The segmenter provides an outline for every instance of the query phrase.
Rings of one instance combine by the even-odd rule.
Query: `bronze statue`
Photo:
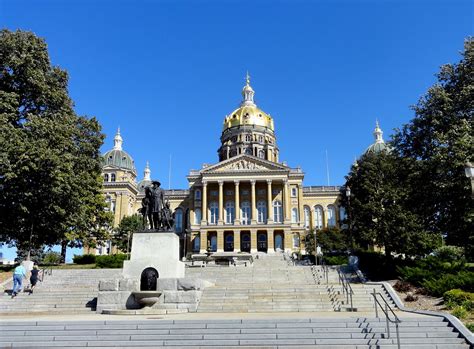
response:
[[[172,226],[173,228],[174,220],[174,213],[172,214],[170,207],[169,201],[166,201],[165,205],[162,212],[162,225],[164,230],[171,230]]]
[[[158,230],[162,227],[162,213],[164,206],[164,198],[163,189],[160,188],[161,183],[158,181],[153,181],[150,190],[151,196],[151,200],[149,206],[151,213],[152,218],[151,229]]]

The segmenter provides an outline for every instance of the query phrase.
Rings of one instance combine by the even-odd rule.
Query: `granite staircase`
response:
[[[0,298],[0,315],[30,313],[64,314],[79,313],[90,313],[95,309],[98,290],[98,285],[100,280],[120,277],[121,273],[121,269],[54,269],[51,275],[45,275],[43,282],[38,282],[33,294],[29,294],[29,292],[20,292],[13,300],[6,291]],[[23,280],[24,289],[28,291],[29,280]],[[7,289],[11,289],[13,285],[7,285]]]
[[[327,318],[306,318],[230,319],[158,320],[152,319],[85,321],[0,321],[0,348],[79,347],[122,347],[213,348],[257,348],[274,349],[293,348],[344,349],[397,349],[396,329],[391,326],[391,337],[387,333],[384,319],[360,317],[349,317],[343,314]],[[400,327],[400,349],[468,349],[470,345],[441,318],[428,316],[402,317]]]
[[[186,276],[200,278],[213,282],[215,286],[204,289],[196,312],[207,312],[211,313],[226,312],[250,313],[255,312],[304,312],[327,311],[372,311],[374,307],[374,302],[371,294],[375,288],[377,292],[381,293],[391,306],[395,306],[389,296],[381,286],[368,286],[361,284],[351,284],[354,293],[352,297],[352,309],[350,305],[350,299],[344,292],[343,287],[338,283],[339,278],[335,268],[329,268],[327,279],[320,266],[295,265],[286,261],[283,254],[261,256],[254,261],[253,265],[246,267],[242,266],[234,267],[210,266],[202,268],[186,268]]]

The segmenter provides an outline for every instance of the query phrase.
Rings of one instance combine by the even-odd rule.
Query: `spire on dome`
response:
[[[242,105],[250,105],[255,106],[254,99],[254,91],[250,85],[250,76],[247,70],[246,79],[246,84],[243,89],[242,92],[243,100],[241,104]]]
[[[377,118],[376,120],[376,126],[374,131],[373,134],[375,138],[375,143],[384,143],[383,137],[383,132],[379,126],[379,123]]]
[[[116,134],[114,138],[114,150],[122,150],[122,146],[123,140],[120,134],[120,128],[119,126]]]
[[[151,171],[149,166],[149,162],[147,160],[146,165],[144,172],[144,180],[150,180],[151,182]]]

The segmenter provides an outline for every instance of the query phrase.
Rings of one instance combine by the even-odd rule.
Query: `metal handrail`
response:
[[[381,293],[377,293],[374,287],[372,295],[374,299],[374,303],[376,318],[378,318],[378,305],[385,315],[386,320],[387,338],[390,338],[390,329],[389,322],[394,323],[396,328],[397,348],[400,349],[400,343],[399,324],[401,321],[390,306]],[[384,306],[378,301],[377,296],[383,300]],[[391,312],[394,318],[393,320],[390,318],[389,311]]]
[[[322,273],[323,271],[323,276],[326,280],[326,284],[328,284],[329,269],[324,260],[324,257],[321,261]]]
[[[41,277],[40,281],[43,282],[45,274],[46,275],[52,275],[53,270],[51,266],[46,266],[41,269]]]
[[[342,286],[343,294],[345,293],[346,295],[346,300],[348,303],[350,299],[350,311],[352,312],[354,311],[353,304],[353,297],[352,297],[354,293],[351,286],[349,281],[345,275],[342,271],[340,267],[338,267],[337,270],[339,278],[339,282]]]

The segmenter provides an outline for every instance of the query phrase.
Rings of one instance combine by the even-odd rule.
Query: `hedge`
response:
[[[113,255],[108,255],[96,256],[96,267],[101,268],[122,268],[123,266],[123,261],[128,259],[127,258],[127,254],[117,254]]]
[[[73,259],[73,263],[78,264],[92,264],[96,263],[96,255],[90,254],[85,254],[83,255],[74,255]]]

